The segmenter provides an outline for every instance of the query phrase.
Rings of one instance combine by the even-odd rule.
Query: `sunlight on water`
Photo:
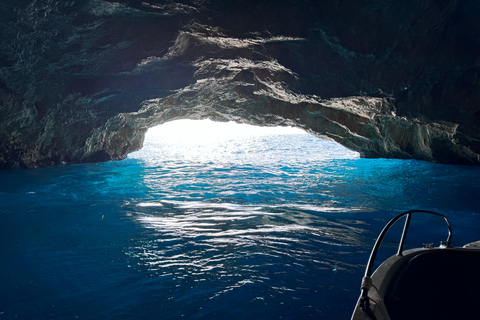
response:
[[[319,139],[298,129],[286,128],[262,128],[230,123],[185,120],[168,123],[148,131],[143,149],[124,160],[33,169],[0,171],[0,315],[0,319],[163,319],[232,320],[255,319],[349,319],[358,298],[361,281],[371,246],[386,222],[399,212],[416,208],[437,211],[448,216],[454,230],[454,245],[461,245],[479,239],[480,171],[478,167],[450,166],[412,160],[366,159],[332,141]],[[415,220],[406,242],[409,247],[444,240],[445,225],[431,226],[429,219]],[[388,233],[382,257],[386,258],[398,239]]]
[[[267,162],[278,161],[278,157],[274,159],[268,157],[274,150],[277,157],[279,151],[285,156],[281,161],[293,160],[297,161],[300,156],[308,160],[329,159],[352,159],[359,158],[359,154],[347,149],[333,141],[320,139],[310,135],[301,129],[292,127],[262,127],[230,122],[214,122],[210,120],[177,120],[149,129],[146,135],[143,149],[129,155],[129,159],[140,159],[153,164],[161,159],[179,159],[183,162],[203,163],[208,162],[223,163],[234,163],[238,162],[254,164],[260,162]],[[277,143],[272,144],[272,139]],[[311,139],[305,139],[306,135]],[[277,150],[283,146],[283,150]],[[305,145],[304,141],[310,142]]]
[[[229,140],[233,138],[273,135],[286,134],[308,134],[301,129],[292,127],[263,127],[237,123],[233,122],[215,122],[211,120],[193,120],[186,119],[168,122],[162,125],[148,129],[147,135],[151,140],[162,139],[167,142],[191,144],[202,143],[212,143],[223,140]]]
[[[323,163],[328,167],[331,160],[350,161],[360,158],[357,154],[332,141],[319,139],[297,128],[287,127],[259,127],[242,124],[184,120],[171,122],[148,130],[143,150],[129,155],[129,159],[139,161],[146,168],[142,182],[152,190],[153,199],[140,201],[133,209],[137,223],[147,230],[155,240],[142,243],[129,249],[129,256],[138,261],[143,271],[158,277],[173,279],[178,282],[196,279],[195,288],[202,287],[209,316],[220,320],[230,316],[231,296],[242,296],[253,305],[258,304],[271,315],[278,314],[287,319],[292,311],[269,309],[275,299],[293,299],[285,305],[292,305],[299,301],[306,306],[302,313],[308,317],[316,313],[313,301],[317,295],[304,287],[304,275],[316,274],[315,280],[309,281],[309,286],[320,288],[330,281],[334,270],[351,274],[358,268],[350,260],[358,255],[356,247],[365,241],[365,232],[360,221],[330,221],[319,216],[318,212],[334,213],[363,211],[368,210],[355,205],[336,207],[336,201],[330,201],[328,194],[318,203],[314,194],[319,182],[330,184],[327,173],[314,170],[312,165]],[[306,194],[309,199],[297,204],[298,191]],[[182,300],[181,296],[173,294],[169,300]],[[218,288],[210,287],[207,283],[222,283]],[[335,248],[335,255],[328,254],[328,248]],[[224,306],[221,311],[216,309],[219,304]],[[245,313],[243,306],[238,312]],[[198,295],[198,291],[187,294]]]

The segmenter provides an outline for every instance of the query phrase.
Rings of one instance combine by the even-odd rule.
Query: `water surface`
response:
[[[85,164],[0,172],[0,319],[332,319],[349,319],[358,296],[360,283],[372,244],[385,223],[396,214],[409,209],[433,210],[445,214],[452,221],[454,246],[479,239],[480,169],[475,167],[444,165],[408,160],[363,159],[334,143],[303,134],[272,135],[264,133],[256,136],[223,136],[208,144],[199,139],[188,139],[181,149],[179,141],[186,137],[156,138],[146,142],[146,148],[123,161],[93,164]],[[446,227],[434,217],[415,218],[408,241],[412,247],[429,242],[437,244],[446,237]],[[396,237],[392,234],[381,257],[386,257],[393,248]]]

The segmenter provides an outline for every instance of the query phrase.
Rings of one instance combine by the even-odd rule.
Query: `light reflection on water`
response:
[[[246,168],[262,164],[271,166],[275,174],[283,169],[282,164],[295,164],[312,161],[335,159],[355,159],[359,157],[358,153],[349,150],[331,141],[324,141],[318,144],[318,139],[309,135],[301,130],[289,127],[283,128],[276,127],[270,128],[265,128],[233,123],[217,123],[207,120],[202,121],[182,120],[168,123],[149,130],[144,143],[144,149],[129,155],[130,159],[141,159],[149,167],[155,166],[170,170],[176,170],[187,167],[192,166],[199,170],[205,165],[213,166],[220,171],[228,171],[232,165],[240,165]],[[315,145],[314,150],[308,148]],[[307,141],[307,146],[303,143]]]
[[[217,307],[210,306],[209,316],[220,319],[242,304],[246,309],[254,307],[268,312],[272,315],[292,317],[294,305],[304,306],[304,316],[313,316],[318,312],[313,301],[317,299],[329,299],[320,295],[322,290],[331,291],[330,277],[335,276],[334,272],[355,273],[359,267],[353,261],[360,242],[364,242],[364,230],[361,222],[350,221],[346,223],[318,217],[309,206],[309,212],[296,208],[262,205],[241,205],[237,203],[211,203],[200,201],[168,201],[137,203],[137,221],[150,232],[149,239],[137,247],[129,248],[131,258],[141,262],[136,267],[158,277],[166,277],[180,283],[193,281],[194,286],[178,288],[169,298],[173,301],[184,301],[185,296],[202,301],[203,306],[208,306],[209,302],[225,304],[220,314],[212,313]],[[278,305],[283,300],[290,305],[278,310],[270,310],[267,304]],[[244,310],[241,314],[252,314]],[[238,297],[233,302],[231,297]]]
[[[358,159],[358,155],[330,141],[322,141],[307,135],[296,133],[276,136],[262,135],[254,137],[217,136],[208,143],[198,140],[157,138],[146,142],[149,148],[131,156],[146,168],[143,177],[145,185],[150,188],[153,199],[132,204],[137,223],[147,230],[149,240],[136,247],[129,248],[130,254],[138,263],[136,267],[152,275],[196,283],[189,289],[180,289],[170,298],[174,301],[183,301],[185,295],[206,306],[208,301],[215,301],[215,306],[210,305],[204,309],[205,315],[220,319],[233,316],[237,307],[239,313],[257,314],[253,310],[270,315],[272,319],[281,317],[294,319],[298,308],[303,317],[314,317],[327,312],[327,320],[348,317],[358,294],[358,286],[372,241],[387,219],[396,212],[419,207],[439,209],[439,198],[448,202],[442,183],[431,183],[443,179],[430,164],[414,161]],[[241,301],[231,301],[232,295],[238,297]],[[216,304],[225,306],[219,310]]]
[[[278,211],[272,211],[272,207],[259,207],[241,206],[237,204],[211,204],[199,202],[186,204],[179,202],[170,201],[167,203],[176,205],[176,209],[184,209],[183,214],[169,212],[163,213],[154,212],[148,213],[143,212],[137,216],[138,221],[145,227],[156,231],[162,242],[190,239],[198,240],[203,243],[231,243],[235,248],[250,244],[253,239],[260,239],[264,244],[281,239],[286,245],[288,239],[292,245],[305,240],[330,245],[347,246],[358,245],[359,241],[358,236],[362,234],[364,230],[351,226],[356,224],[351,221],[346,224],[320,219],[316,216],[303,211],[295,211],[288,208],[283,208],[284,212]],[[160,204],[155,202],[152,206],[140,202],[139,207],[158,207]],[[293,235],[290,239],[288,235]]]
[[[209,143],[196,139],[158,137],[145,143],[148,148],[130,156],[148,169],[143,176],[144,183],[151,188],[154,199],[131,204],[137,222],[148,231],[148,239],[139,246],[129,248],[129,255],[138,264],[132,266],[150,274],[196,284],[190,287],[182,284],[169,299],[183,302],[185,296],[200,302],[203,311],[196,316],[221,319],[234,317],[240,319],[254,316],[274,319],[282,317],[287,319],[297,317],[300,308],[302,317],[316,317],[319,312],[318,298],[325,304],[332,298],[319,292],[331,292],[334,270],[353,275],[361,269],[353,260],[364,251],[358,249],[359,243],[365,243],[365,232],[360,222],[345,223],[321,217],[320,212],[328,213],[366,211],[362,208],[339,208],[325,190],[317,194],[319,184],[328,184],[329,175],[311,167],[312,162],[327,162],[331,159],[357,159],[358,155],[327,141],[320,142],[315,138],[300,132],[292,134],[272,135],[265,131],[258,136],[217,134]],[[353,297],[357,292],[349,289]]]
[[[454,246],[480,239],[478,209],[480,205],[480,168],[439,165],[425,162],[378,159],[361,159],[330,142],[296,133],[273,136],[264,134],[251,139],[222,135],[209,145],[220,149],[230,144],[229,152],[204,152],[201,141],[186,141],[195,152],[191,153],[169,140],[134,154],[126,161],[0,172],[0,249],[3,257],[0,264],[0,315],[5,318],[46,319],[249,319],[344,319],[350,316],[359,293],[359,285],[371,246],[385,222],[400,211],[419,208],[441,212],[448,216],[454,229]],[[445,229],[443,223],[432,227],[428,219],[422,219],[406,241],[418,245],[444,239]],[[394,245],[386,238],[387,250]]]

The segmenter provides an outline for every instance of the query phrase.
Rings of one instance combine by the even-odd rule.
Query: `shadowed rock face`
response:
[[[0,79],[0,169],[119,159],[142,147],[144,134],[148,128],[171,120],[183,118],[233,121],[265,126],[286,125],[301,127],[314,135],[330,138],[366,157],[409,158],[456,164],[480,165],[480,6],[476,0],[450,1],[431,0],[419,1],[353,1],[261,0],[239,1],[217,0],[150,1],[1,0],[0,6]]]

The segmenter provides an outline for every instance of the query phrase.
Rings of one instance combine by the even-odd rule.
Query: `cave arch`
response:
[[[183,119],[168,122],[149,129],[146,134],[143,148],[128,155],[128,159],[140,160],[142,165],[158,167],[183,164],[188,164],[201,167],[218,166],[223,168],[240,165],[260,166],[276,164],[281,167],[294,164],[302,167],[303,162],[314,163],[358,159],[360,154],[347,149],[333,141],[315,137],[300,128],[276,126],[265,127],[229,122],[219,122],[208,120],[195,120]]]
[[[414,2],[399,9],[396,1],[364,1],[352,3],[301,2],[288,0],[276,1],[250,1],[239,7],[224,1],[173,1],[161,6],[155,1],[117,1],[100,0],[70,3],[11,3],[0,6],[0,14],[8,18],[1,22],[0,91],[0,169],[124,159],[128,153],[141,148],[145,131],[149,128],[176,119],[207,119],[238,122],[264,126],[288,125],[301,128],[316,136],[332,139],[365,157],[410,158],[445,163],[480,165],[479,101],[480,93],[478,58],[480,43],[471,40],[478,38],[480,7],[470,0],[440,6],[436,1]]]

